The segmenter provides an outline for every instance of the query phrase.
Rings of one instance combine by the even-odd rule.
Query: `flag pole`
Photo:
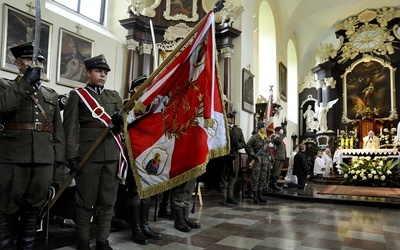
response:
[[[149,86],[152,81],[176,55],[183,47],[194,35],[200,28],[206,20],[207,14],[200,22],[196,24],[196,25],[177,46],[169,55],[156,69],[133,95],[129,100],[123,107],[119,112],[120,115],[127,111],[133,104],[141,95],[145,89],[145,88]],[[79,167],[82,168],[87,161],[97,148],[102,142],[108,134],[113,127],[111,122],[108,127],[106,127],[95,143],[93,145],[79,163]],[[72,172],[67,179],[57,192],[56,194],[49,204],[50,208],[53,206],[58,199],[68,186],[71,181],[77,174],[76,172]]]
[[[194,35],[196,33],[206,20],[207,14],[206,16],[202,18],[202,20],[198,23],[196,25],[188,34],[177,46],[160,65],[151,74],[148,78],[133,95],[129,100],[124,106],[122,110],[126,112],[141,95],[144,90],[148,87],[153,80],[167,65],[176,55],[183,47]]]

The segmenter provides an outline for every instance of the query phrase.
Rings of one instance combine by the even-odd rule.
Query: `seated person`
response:
[[[379,149],[380,145],[380,141],[378,137],[375,136],[373,131],[372,130],[368,132],[368,135],[363,138],[363,149]]]

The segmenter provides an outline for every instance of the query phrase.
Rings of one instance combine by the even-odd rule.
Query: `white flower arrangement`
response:
[[[389,160],[388,157],[379,156],[375,157],[366,156],[368,157],[352,157],[350,164],[342,163],[339,168],[344,172],[344,182],[354,185],[363,186],[397,186],[398,184],[394,179],[395,176],[399,174],[398,160],[392,159]]]

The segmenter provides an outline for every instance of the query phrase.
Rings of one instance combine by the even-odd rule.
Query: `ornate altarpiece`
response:
[[[340,45],[334,49],[332,44],[319,45],[316,65],[311,71],[310,75],[306,77],[304,83],[300,84],[299,106],[310,96],[320,102],[326,103],[338,97],[340,101],[328,113],[328,126],[335,140],[334,147],[338,146],[337,139],[340,131],[358,131],[357,135],[359,140],[371,130],[378,134],[381,128],[397,127],[398,119],[397,108],[400,102],[395,97],[396,88],[399,88],[399,77],[396,71],[399,65],[400,55],[400,36],[399,32],[400,10],[394,7],[386,7],[379,9],[367,9],[338,23],[336,27],[336,35],[340,40]],[[318,145],[316,140],[317,134],[308,134],[302,126],[299,131],[300,137],[300,142],[312,140]],[[300,117],[300,124],[304,124],[304,117]]]

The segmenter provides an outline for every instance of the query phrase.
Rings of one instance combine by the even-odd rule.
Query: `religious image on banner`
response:
[[[138,189],[139,196],[143,198],[151,196],[172,188],[201,175],[205,172],[209,159],[224,155],[229,153],[228,131],[222,99],[222,93],[217,74],[215,37],[214,26],[214,13],[210,12],[206,17],[199,30],[179,54],[172,59],[168,64],[154,79],[129,112],[125,119],[126,135],[126,143],[132,168]]]

